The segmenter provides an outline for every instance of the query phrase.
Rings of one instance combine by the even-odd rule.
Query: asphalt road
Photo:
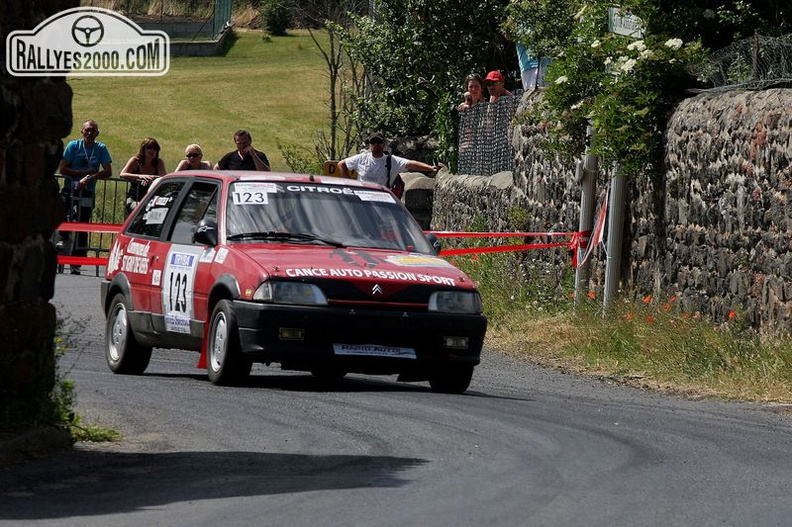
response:
[[[400,384],[392,377],[351,376],[333,389],[324,389],[309,376],[256,365],[248,387],[216,388],[195,365],[197,353],[157,350],[145,376],[114,376],[105,364],[102,345],[104,319],[98,305],[99,279],[89,276],[58,275],[55,303],[75,339],[61,366],[77,384],[77,410],[88,424],[113,427],[124,435],[121,443],[78,445],[76,451],[0,470],[0,525],[122,526],[239,525],[294,526],[788,526],[792,520],[792,429],[788,407],[684,400],[520,364],[488,349],[466,395],[432,393],[426,384]]]

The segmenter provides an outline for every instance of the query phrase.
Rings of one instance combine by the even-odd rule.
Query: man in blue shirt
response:
[[[112,174],[111,165],[112,161],[108,149],[104,143],[96,141],[99,131],[98,124],[91,119],[82,124],[81,132],[82,138],[70,141],[65,148],[58,172],[65,177],[64,186],[61,192],[68,215],[68,221],[85,222],[90,222],[94,203],[94,192],[97,180],[110,178]],[[82,232],[76,236],[76,241],[71,254],[75,256],[87,256],[88,233]],[[69,243],[71,233],[65,232],[61,234],[63,243]],[[80,274],[80,266],[71,265],[71,274]]]

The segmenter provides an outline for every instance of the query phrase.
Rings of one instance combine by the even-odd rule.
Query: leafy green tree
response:
[[[293,0],[262,0],[259,5],[259,11],[262,21],[262,26],[270,35],[277,36],[285,36],[288,28],[292,27],[294,3]]]
[[[358,103],[358,117],[364,129],[385,131],[391,135],[417,136],[432,133],[437,127],[438,116],[445,120],[441,127],[449,128],[450,106],[462,100],[464,76],[472,72],[484,73],[495,68],[510,73],[510,80],[515,81],[519,75],[514,43],[507,40],[500,29],[509,0],[474,0],[465,4],[449,0],[375,0],[373,14],[355,17],[357,28],[344,34],[344,41],[351,54],[363,64],[366,73],[368,92]]]

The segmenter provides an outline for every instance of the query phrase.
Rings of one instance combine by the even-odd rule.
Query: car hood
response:
[[[309,245],[251,244],[237,244],[232,246],[234,251],[240,252],[259,266],[270,276],[286,278],[331,279],[349,279],[353,281],[389,281],[471,289],[475,288],[472,282],[464,273],[442,258],[426,254],[366,248],[338,248]]]

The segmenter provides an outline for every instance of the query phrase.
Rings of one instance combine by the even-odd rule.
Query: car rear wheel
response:
[[[214,308],[211,319],[209,333],[207,366],[209,379],[216,385],[235,385],[244,382],[250,374],[252,362],[244,357],[241,351],[237,319],[231,301],[227,300],[220,300]]]
[[[466,391],[470,384],[472,377],[474,366],[470,365],[450,365],[445,367],[439,368],[430,375],[429,382],[432,389],[437,392],[458,394]]]
[[[129,320],[129,309],[127,301],[124,295],[119,293],[112,300],[106,323],[106,360],[111,370],[118,374],[131,374],[135,375],[142,374],[146,369],[150,361],[152,353],[152,348],[138,343],[133,333]]]

